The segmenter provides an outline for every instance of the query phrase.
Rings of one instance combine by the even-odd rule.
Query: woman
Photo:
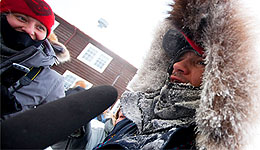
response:
[[[34,108],[40,105],[57,99],[65,96],[62,76],[50,68],[56,62],[56,57],[53,49],[47,38],[50,33],[55,19],[54,14],[50,6],[44,0],[2,0],[0,9],[1,17],[1,32],[0,36],[1,42],[1,66],[0,70],[1,74],[1,92],[4,100],[8,99],[15,100],[16,109],[9,111],[7,108],[3,99],[1,108],[6,108],[7,112],[1,109],[2,113],[1,119],[6,119],[23,111]],[[26,77],[20,78],[30,70],[31,70]],[[25,72],[19,76],[17,75],[25,70]],[[13,72],[9,73],[11,69]],[[31,74],[33,78],[30,77]]]

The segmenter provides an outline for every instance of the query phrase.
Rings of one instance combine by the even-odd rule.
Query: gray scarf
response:
[[[0,55],[0,74],[10,67],[14,62],[17,63],[21,63],[28,58],[39,53],[39,50],[35,48],[31,48],[31,47],[25,49],[21,51],[15,50],[10,48],[5,45],[1,36],[1,33],[0,35],[0,39],[1,45],[0,50],[1,48]]]
[[[124,115],[136,123],[140,133],[154,133],[161,130],[165,129],[169,129],[175,127],[187,126],[194,122],[194,118],[197,107],[198,109],[199,103],[201,90],[199,87],[195,87],[189,84],[178,83],[174,83],[166,82],[165,86],[160,90],[151,93],[135,92],[125,92],[121,98],[121,102],[122,108]]]

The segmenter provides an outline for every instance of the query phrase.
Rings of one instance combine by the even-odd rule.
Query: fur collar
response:
[[[55,53],[57,57],[56,65],[64,63],[70,61],[70,53],[68,49],[67,50],[66,46],[59,42],[58,38],[54,32],[52,32],[48,37],[49,42],[51,43]]]

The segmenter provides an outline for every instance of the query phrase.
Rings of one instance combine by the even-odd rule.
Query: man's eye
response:
[[[183,60],[183,58],[179,58],[175,60],[174,63],[179,62]]]
[[[202,61],[198,61],[197,64],[202,65],[206,66],[204,65],[206,65],[205,61],[201,60]]]

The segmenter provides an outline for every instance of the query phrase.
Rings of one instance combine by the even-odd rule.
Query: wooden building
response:
[[[70,86],[71,88],[77,80],[83,80],[87,83],[88,87],[102,85],[111,85],[115,87],[118,91],[119,96],[126,90],[126,86],[136,73],[137,69],[132,65],[122,58],[108,49],[100,43],[94,39],[87,35],[81,31],[76,27],[72,25],[57,15],[56,16],[56,20],[59,24],[54,30],[54,32],[57,36],[60,42],[64,44],[70,52],[71,57],[71,61],[52,67],[54,69],[65,77],[65,87],[67,90]]]

